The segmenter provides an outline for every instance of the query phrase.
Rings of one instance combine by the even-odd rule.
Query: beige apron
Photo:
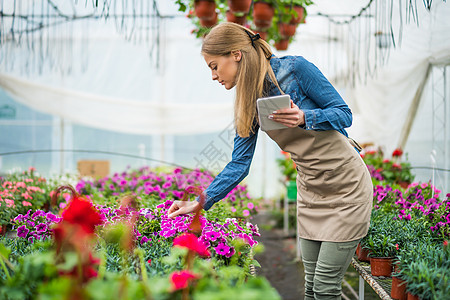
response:
[[[297,196],[299,236],[306,239],[324,241],[342,242],[355,240],[363,237],[367,234],[372,207],[373,189],[370,174],[364,162],[358,153],[343,134],[334,130],[323,131],[305,130],[297,127],[285,129],[268,131],[267,133],[279,146],[282,150],[290,153],[292,159],[297,166]]]

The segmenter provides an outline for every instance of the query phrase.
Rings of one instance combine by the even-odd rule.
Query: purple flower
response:
[[[17,232],[17,236],[22,238],[26,238],[27,234],[29,233],[29,229],[24,225],[23,225],[19,227],[18,226]]]
[[[220,243],[219,245],[214,248],[217,254],[222,255],[226,255],[230,251],[230,247],[223,243]]]
[[[48,228],[48,226],[46,224],[42,223],[38,224],[36,227],[35,225],[36,232],[45,232]]]
[[[21,214],[20,214],[14,218],[14,221],[17,222],[21,222],[24,218],[25,217]]]
[[[38,210],[34,213],[33,213],[31,218],[34,220],[38,217],[42,215],[42,211]]]
[[[215,241],[222,235],[219,232],[211,231],[207,232],[206,231],[205,236],[211,241]]]
[[[233,256],[235,253],[235,249],[232,247],[230,247],[230,249],[228,253],[224,255],[226,256],[225,257],[229,258]]]
[[[143,238],[142,236],[141,243],[140,241],[141,245],[145,243],[146,243],[152,239],[148,239],[148,238],[144,236]]]

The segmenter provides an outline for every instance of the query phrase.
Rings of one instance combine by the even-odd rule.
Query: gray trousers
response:
[[[342,280],[354,254],[359,240],[347,242],[325,242],[309,240],[300,238],[300,244],[305,275],[305,300],[318,299],[341,299],[341,294]]]

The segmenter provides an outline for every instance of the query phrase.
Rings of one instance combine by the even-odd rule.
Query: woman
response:
[[[276,111],[268,117],[290,128],[268,131],[267,133],[284,151],[289,152],[297,166],[298,208],[298,219],[300,243],[305,273],[305,299],[340,299],[342,280],[360,239],[367,234],[372,206],[372,185],[369,173],[363,161],[347,137],[345,128],[350,126],[352,121],[351,111],[335,89],[316,67],[301,57],[290,56],[278,58],[273,56],[269,45],[248,29],[233,23],[223,23],[213,28],[204,40],[201,53],[212,72],[212,77],[228,89],[236,87],[235,114],[234,118],[237,134],[235,138],[232,159],[205,191],[206,200],[202,208],[208,210],[245,178],[248,173],[255,148],[259,126],[257,120],[256,100],[260,97],[289,94],[292,107]],[[175,201],[169,210],[169,218],[192,212],[199,208],[200,202]]]

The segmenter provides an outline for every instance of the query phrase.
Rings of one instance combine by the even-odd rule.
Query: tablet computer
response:
[[[257,98],[257,106],[258,116],[260,127],[262,131],[267,131],[279,129],[284,129],[288,127],[280,123],[273,121],[267,117],[275,111],[281,109],[290,107],[290,97],[287,93],[283,95],[281,95],[263,98]]]

